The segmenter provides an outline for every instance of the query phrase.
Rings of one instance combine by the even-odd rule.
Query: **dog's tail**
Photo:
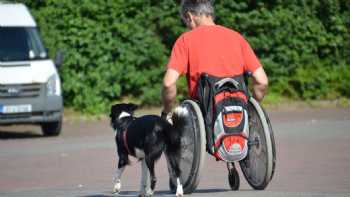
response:
[[[173,113],[172,118],[172,126],[169,127],[171,128],[167,130],[165,136],[166,134],[166,143],[168,147],[167,148],[169,149],[178,150],[181,145],[181,138],[183,133],[185,129],[188,124],[187,123],[189,120],[189,113],[187,109],[183,107],[179,106],[180,107],[176,107]]]

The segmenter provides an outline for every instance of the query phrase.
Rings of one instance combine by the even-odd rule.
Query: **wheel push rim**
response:
[[[267,121],[268,119],[263,110],[255,100],[250,100],[248,105],[249,123],[249,145],[248,154],[246,158],[239,162],[243,173],[249,184],[255,189],[261,190],[265,189],[272,177],[275,161],[275,157],[274,146],[274,142],[271,138],[270,133],[270,128]]]

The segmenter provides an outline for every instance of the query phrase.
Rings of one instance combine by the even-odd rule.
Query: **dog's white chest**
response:
[[[126,117],[130,117],[132,115],[129,113],[125,112],[121,112],[121,113],[118,118],[119,119]]]

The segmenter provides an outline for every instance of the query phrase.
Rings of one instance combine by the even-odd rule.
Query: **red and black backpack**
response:
[[[243,76],[227,77],[216,77],[206,74],[202,74],[198,83],[197,92],[198,98],[205,122],[207,142],[207,151],[218,159],[230,162],[242,160],[247,155],[248,147],[247,145],[249,133],[248,118],[247,106],[248,100],[248,95],[247,88],[245,84]]]

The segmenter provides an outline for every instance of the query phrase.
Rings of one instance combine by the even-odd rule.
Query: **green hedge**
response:
[[[134,100],[146,105],[159,105],[161,82],[167,60],[173,44],[176,39],[185,29],[178,16],[178,1],[138,0],[81,0],[77,1],[67,0],[20,0],[29,6],[40,26],[45,42],[50,50],[50,54],[54,56],[56,49],[62,49],[65,54],[65,63],[60,71],[63,82],[65,104],[78,110],[90,113],[106,111],[112,102],[129,99]],[[264,65],[270,80],[270,91],[278,95],[290,97],[294,99],[334,99],[340,97],[350,97],[350,1],[344,0],[217,0],[215,5],[217,13],[217,23],[230,27],[242,33],[249,41]],[[181,80],[180,87],[180,98],[186,97],[186,87],[185,80]]]

